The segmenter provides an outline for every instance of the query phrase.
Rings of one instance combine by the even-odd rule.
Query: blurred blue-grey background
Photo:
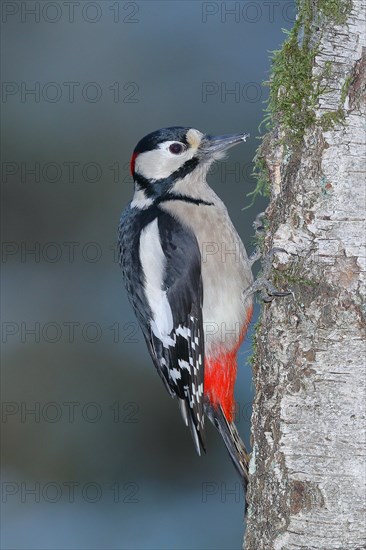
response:
[[[251,172],[267,90],[261,84],[269,75],[269,51],[279,47],[283,39],[281,28],[291,28],[295,14],[293,1],[204,2],[194,1],[104,1],[92,2],[2,2],[2,368],[2,458],[1,549],[240,549],[243,537],[243,495],[234,469],[218,434],[208,426],[208,454],[198,459],[189,434],[180,417],[176,402],[170,400],[153,367],[124,292],[116,256],[116,233],[120,213],[133,194],[128,165],[133,146],[147,133],[161,127],[175,125],[191,126],[208,133],[251,132],[251,140],[231,151],[229,157],[212,171],[210,183],[225,202],[244,243],[252,250],[253,218],[266,204],[258,200],[252,209],[243,210],[255,185]],[[251,394],[250,336],[240,353],[237,389],[238,427],[248,446]]]

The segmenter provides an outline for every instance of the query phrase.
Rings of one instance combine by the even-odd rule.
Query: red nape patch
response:
[[[139,153],[134,152],[132,155],[130,162],[130,172],[132,176],[134,176],[135,168],[135,162],[137,157]]]
[[[219,352],[214,356],[205,358],[204,381],[204,394],[214,406],[220,404],[226,418],[229,423],[234,420],[235,408],[234,389],[237,371],[237,352],[245,336],[253,311],[253,306],[251,306],[241,330],[239,338],[233,349],[229,351],[225,350],[221,353]]]

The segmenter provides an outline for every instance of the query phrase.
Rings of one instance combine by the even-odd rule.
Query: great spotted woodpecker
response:
[[[135,184],[133,199],[122,214],[119,229],[120,260],[128,295],[142,330],[151,358],[170,395],[178,399],[184,421],[190,428],[197,452],[205,448],[205,433],[204,414],[210,419],[219,431],[245,486],[248,478],[248,456],[234,423],[234,390],[237,368],[237,353],[248,327],[253,311],[252,296],[242,294],[253,282],[250,262],[243,244],[229,217],[226,207],[206,182],[206,174],[211,164],[224,156],[227,149],[246,140],[246,134],[213,137],[187,127],[172,127],[159,130],[144,137],[135,147],[131,160],[131,171]]]

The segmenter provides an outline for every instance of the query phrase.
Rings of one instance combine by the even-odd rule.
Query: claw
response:
[[[248,259],[250,264],[250,266],[251,268],[253,264],[261,258],[262,254],[259,247],[257,247]]]
[[[272,292],[265,294],[267,295],[263,295],[263,290],[262,293],[262,298],[265,303],[268,303],[272,301],[275,297],[284,297],[292,294],[292,292],[290,291],[286,291],[282,292],[278,291],[270,291]]]
[[[269,277],[272,266],[273,257],[276,252],[283,252],[287,254],[289,253],[281,248],[273,248],[264,258],[262,264],[263,270],[263,274],[253,282],[254,283],[243,292],[243,299],[244,301],[255,292],[260,291],[261,297],[265,303],[271,302],[276,297],[284,297],[292,294],[292,291],[278,291],[270,281]],[[259,250],[257,248],[253,255],[249,259],[251,265],[259,258],[258,254]]]

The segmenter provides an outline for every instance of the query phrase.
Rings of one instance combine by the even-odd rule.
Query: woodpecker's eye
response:
[[[169,146],[169,151],[173,154],[177,155],[183,152],[185,149],[184,145],[180,143],[174,143]]]

